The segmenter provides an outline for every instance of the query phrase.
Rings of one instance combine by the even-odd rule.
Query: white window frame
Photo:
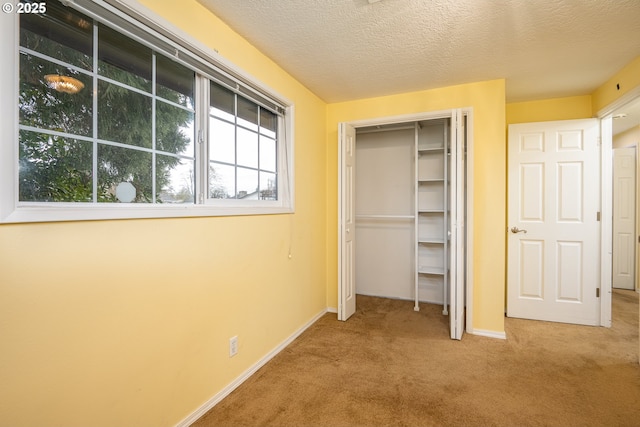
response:
[[[294,155],[293,151],[294,121],[294,104],[218,55],[215,51],[204,45],[136,2],[123,2],[119,0],[95,0],[90,2],[67,2],[84,14],[93,15],[85,6],[94,9],[96,5],[137,26],[143,32],[152,32],[154,36],[183,56],[189,55],[191,63],[199,61],[209,68],[213,67],[243,85],[242,89],[249,94],[253,91],[263,97],[273,99],[284,111],[284,117],[280,119],[277,143],[277,166],[278,200],[209,199],[205,172],[208,168],[207,136],[208,97],[199,97],[202,105],[196,106],[196,167],[199,171],[196,181],[196,204],[173,204],[54,202],[18,202],[18,189],[19,77],[19,16],[15,14],[0,14],[0,52],[6,60],[0,62],[0,73],[4,78],[0,90],[0,204],[0,223],[67,221],[122,219],[279,214],[294,213]],[[209,81],[196,76],[196,92],[202,91],[202,85]],[[131,33],[123,32],[127,36],[136,39]],[[206,72],[195,72],[208,77]]]

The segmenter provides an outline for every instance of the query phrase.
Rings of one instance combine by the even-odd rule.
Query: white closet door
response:
[[[339,226],[339,270],[341,277],[341,286],[338,298],[339,302],[338,315],[339,320],[345,321],[355,313],[356,306],[355,271],[355,213],[354,204],[355,182],[355,142],[356,132],[354,126],[342,122],[339,127],[339,137],[342,142],[340,146],[339,159],[340,172],[339,177],[339,204],[341,222]]]
[[[464,238],[465,191],[464,136],[465,129],[461,110],[453,110],[451,123],[450,154],[450,234],[449,297],[450,335],[452,339],[461,340],[463,333],[465,276],[464,265],[465,261],[464,250],[465,245]]]

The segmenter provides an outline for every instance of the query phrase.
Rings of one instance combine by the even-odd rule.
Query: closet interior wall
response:
[[[447,147],[449,119],[438,119],[417,122],[361,128],[357,129],[356,138],[355,194],[356,230],[355,269],[356,293],[364,295],[411,300],[423,302],[442,304],[446,315],[447,254],[448,204]]]
[[[414,273],[415,243],[414,214],[415,206],[414,175],[415,125],[411,123],[400,126],[387,126],[358,129],[356,135],[355,198],[356,227],[355,278],[357,294],[410,300],[414,298],[415,280]]]

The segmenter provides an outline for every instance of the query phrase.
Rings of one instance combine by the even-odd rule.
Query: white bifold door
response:
[[[465,224],[466,210],[465,206],[466,194],[465,178],[466,140],[466,119],[462,114],[461,110],[456,110],[452,116],[451,126],[452,134],[450,149],[450,208],[450,234],[449,295],[450,334],[452,339],[461,339],[464,331],[465,292],[466,255]]]
[[[347,320],[355,311],[356,283],[366,281],[366,286],[360,285],[364,294],[403,299],[415,299],[415,311],[419,310],[421,302],[444,304],[443,313],[450,316],[451,339],[461,339],[464,330],[466,259],[465,201],[466,197],[465,173],[466,115],[461,109],[443,112],[405,117],[375,119],[339,124],[339,228],[338,232],[339,254],[338,319]],[[403,140],[402,146],[380,149],[377,141],[381,138],[378,132],[392,132]],[[402,291],[383,295],[373,293],[371,282],[402,283]],[[392,164],[403,164],[397,173],[389,170],[387,164],[370,160],[377,150]],[[442,129],[438,141],[424,141],[425,127]],[[390,270],[397,270],[399,264],[406,266],[408,275],[394,273],[392,278],[387,277]],[[375,245],[380,245],[379,263],[372,263],[368,254],[376,251]],[[383,209],[374,210],[364,199],[371,198]],[[379,238],[389,235],[395,229],[403,235]],[[391,258],[398,255],[402,258],[388,265]],[[367,265],[358,265],[357,259],[368,260]],[[401,156],[403,161],[393,161],[394,156]],[[375,236],[377,244],[373,245],[371,236]],[[431,224],[440,224],[435,231]],[[411,145],[406,145],[407,134]],[[356,150],[356,137],[360,143]],[[383,197],[382,202],[374,197]]]
[[[356,307],[355,256],[355,154],[356,132],[354,127],[343,122],[339,128],[340,151],[339,156],[340,169],[339,174],[340,199],[339,208],[339,245],[338,249],[339,285],[339,291],[338,295],[339,303],[338,316],[340,320],[346,320],[355,313]]]

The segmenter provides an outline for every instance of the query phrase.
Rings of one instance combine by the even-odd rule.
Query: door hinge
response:
[[[597,212],[596,217],[596,219],[599,223],[601,220],[601,212]]]
[[[600,296],[600,288],[596,288],[596,297],[599,298]]]

